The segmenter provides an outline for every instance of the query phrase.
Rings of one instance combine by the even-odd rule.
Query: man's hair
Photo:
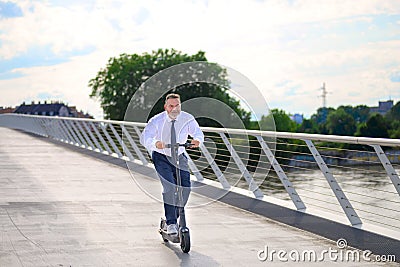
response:
[[[165,101],[166,104],[167,102],[167,100],[170,99],[179,99],[180,101],[180,95],[175,93],[171,93],[167,95]]]

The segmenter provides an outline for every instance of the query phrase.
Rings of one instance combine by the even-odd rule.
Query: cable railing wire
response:
[[[390,194],[397,195],[397,193],[380,189],[374,188],[374,191],[378,191],[383,193],[387,193]],[[357,188],[360,188],[371,189],[371,187],[361,185],[357,185]],[[341,181],[343,182],[339,182],[343,185],[347,185],[355,187],[353,186],[355,185],[345,182]],[[363,195],[358,193],[353,192],[346,192],[352,194],[356,194]],[[369,195],[364,195],[364,196],[372,198],[376,198]],[[391,202],[396,203],[400,203],[400,202],[395,201],[391,201]],[[377,198],[375,199],[384,200],[383,198],[382,198]]]
[[[372,206],[376,208],[385,210],[393,212],[400,213],[400,211],[398,210],[393,209],[379,206],[378,205],[374,205],[372,204],[359,201],[352,199],[352,203],[353,202],[365,205],[366,206]],[[390,217],[391,219],[398,220],[398,219]],[[377,215],[379,214],[375,214],[373,215]],[[355,208],[356,210],[358,209],[356,208]]]

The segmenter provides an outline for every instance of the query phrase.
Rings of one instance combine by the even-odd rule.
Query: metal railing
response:
[[[329,214],[335,214],[348,220],[351,225],[358,226],[367,223],[385,227],[397,231],[400,224],[400,181],[398,173],[400,169],[400,139],[390,139],[336,136],[326,135],[260,131],[202,127],[206,138],[199,150],[188,150],[189,166],[195,178],[200,181],[207,179],[218,181],[224,189],[242,188],[251,191],[257,199],[275,198],[302,212],[311,212],[311,210],[321,210]],[[130,122],[10,114],[0,115],[0,126],[19,129],[63,142],[145,165],[150,164],[149,152],[140,144],[141,132],[146,124]]]

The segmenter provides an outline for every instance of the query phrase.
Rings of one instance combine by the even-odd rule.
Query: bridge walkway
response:
[[[191,230],[192,248],[189,254],[183,254],[177,245],[163,243],[157,231],[159,219],[162,214],[162,204],[142,191],[134,181],[127,169],[85,155],[55,144],[42,137],[38,137],[18,131],[0,127],[0,266],[261,266],[272,263],[276,266],[287,264],[275,258],[271,263],[270,258],[265,262],[258,260],[258,252],[267,246],[269,250],[301,251],[310,250],[320,252],[329,248],[337,249],[336,243],[313,234],[278,223],[268,219],[219,202],[215,202],[187,210],[188,224]],[[151,184],[155,191],[161,191],[159,182],[139,173],[134,176],[142,183]],[[347,266],[375,265],[378,263],[359,262],[341,263]],[[201,195],[191,194],[190,203],[204,202]],[[312,263],[317,266],[325,266],[327,258],[324,262]]]

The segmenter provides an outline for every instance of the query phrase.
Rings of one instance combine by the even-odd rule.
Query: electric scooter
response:
[[[185,212],[184,208],[182,204],[183,202],[182,185],[180,173],[179,164],[178,150],[179,146],[183,146],[186,148],[190,147],[193,144],[189,143],[181,144],[178,143],[174,144],[167,144],[165,148],[171,148],[171,152],[176,155],[177,163],[175,164],[176,168],[176,174],[177,182],[175,198],[175,204],[177,200],[178,205],[179,227],[178,234],[171,235],[167,234],[166,230],[166,220],[162,218],[160,223],[160,227],[159,232],[162,237],[164,242],[180,243],[181,249],[184,253],[188,253],[190,250],[190,235],[188,227],[186,225]]]

